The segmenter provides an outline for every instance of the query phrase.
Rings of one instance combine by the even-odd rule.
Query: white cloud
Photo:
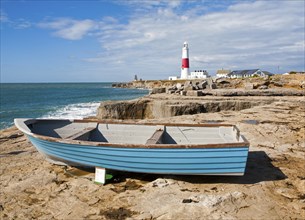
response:
[[[92,30],[92,29],[94,26],[94,22],[93,22],[89,20],[85,20],[77,22],[76,22],[69,27],[62,29],[59,30],[55,32],[55,35],[67,39],[73,40],[77,40],[82,39],[83,36],[88,33],[88,31]]]
[[[127,0],[129,1],[124,0],[120,0],[115,2],[122,5],[126,5],[134,8],[137,10],[149,9],[150,10],[154,8],[163,7],[175,8],[181,5],[181,0],[141,0]],[[184,0],[185,2],[188,0]]]
[[[88,19],[83,20],[79,20],[64,18],[60,18],[62,19],[57,19],[52,21],[48,21],[39,23],[38,26],[43,28],[54,29],[55,31],[53,34],[58,37],[59,37],[70,40],[79,40],[81,39],[87,34],[91,31],[95,29],[96,25],[96,22],[92,20]]]
[[[2,10],[0,10],[0,22],[4,22],[3,23],[8,21],[9,20],[7,14]]]
[[[41,22],[38,27],[54,30],[53,35],[69,40],[78,40],[88,36],[96,37],[101,46],[101,51],[95,56],[88,57],[84,60],[93,66],[91,70],[97,74],[104,73],[104,81],[129,80],[136,74],[144,79],[166,78],[170,75],[180,75],[181,48],[184,41],[188,41],[190,49],[190,61],[191,69],[206,69],[213,74],[219,68],[241,69],[256,68],[276,72],[279,65],[284,72],[291,70],[304,70],[304,1],[237,1],[229,7],[226,1],[210,6],[211,2],[185,1],[142,1],[139,7],[139,0],[119,2],[133,8],[134,14],[129,15],[129,20],[122,23],[114,17],[105,17],[100,20],[85,19],[79,20],[68,18],[62,18]],[[192,4],[192,7],[186,7],[185,4]],[[212,7],[212,11],[207,10]]]
[[[304,71],[304,1],[257,1],[255,2],[239,2],[219,12],[196,11],[196,14],[178,12],[172,7],[164,4],[150,13],[142,14],[142,16],[132,17],[126,25],[117,24],[105,25],[101,31],[99,39],[104,50],[98,56],[85,59],[90,62],[102,63],[101,68],[105,71],[114,71],[123,73],[127,71],[131,74],[135,72],[142,78],[165,78],[169,75],[180,75],[180,66],[181,46],[186,39],[189,43],[191,69],[206,69],[212,73],[221,68],[259,68],[275,72],[279,65],[287,71],[294,67]]]
[[[56,19],[52,21],[45,21],[38,24],[39,27],[44,28],[57,29],[61,29],[66,27],[76,22],[75,21],[75,20],[67,18],[60,18]]]
[[[15,22],[13,22],[13,25],[15,29],[24,29],[28,28],[32,26],[31,22],[28,21],[24,19],[19,19]]]
[[[28,28],[32,26],[32,24],[31,22],[27,20],[22,18],[16,19],[10,19],[8,15],[2,9],[0,12],[0,22],[4,24],[5,23],[9,25],[11,27],[15,29],[24,29]]]

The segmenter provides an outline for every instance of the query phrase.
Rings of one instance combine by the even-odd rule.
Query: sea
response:
[[[149,90],[138,89],[116,88],[112,88],[112,83],[0,83],[0,129],[4,129],[13,125],[14,118],[50,118],[73,119],[79,119],[90,116],[95,116],[97,112],[98,107],[102,101],[111,100],[128,100],[138,98],[148,94]]]

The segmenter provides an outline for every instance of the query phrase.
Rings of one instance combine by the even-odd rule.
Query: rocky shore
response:
[[[162,93],[166,92],[171,93],[176,93],[180,94],[182,90],[183,91],[199,90],[212,89],[244,89],[249,90],[256,89],[260,90],[269,89],[288,89],[286,88],[300,90],[305,89],[305,74],[292,74],[290,75],[274,75],[270,77],[264,78],[259,77],[245,78],[238,78],[234,79],[224,78],[215,79],[209,78],[205,79],[179,80],[140,80],[124,83],[116,83],[112,84],[112,87],[117,88],[131,88],[152,89],[150,90],[156,89],[156,93]]]
[[[263,95],[264,89],[260,95],[233,95],[227,96],[219,93],[228,93],[224,90],[215,89],[215,95],[198,96],[184,96],[172,94],[154,94],[137,100],[121,102],[110,102],[102,103],[99,109],[97,117],[105,119],[160,122],[195,123],[229,123],[237,125],[241,132],[250,141],[250,150],[245,175],[241,177],[193,176],[152,175],[118,172],[112,180],[103,186],[94,184],[94,171],[54,165],[47,162],[28,141],[25,136],[14,127],[0,131],[0,213],[1,219],[28,219],[32,218],[49,219],[212,219],[305,219],[305,176],[304,172],[305,162],[305,100],[301,89],[291,88],[302,95]]]
[[[304,105],[304,91],[295,90],[287,89],[289,90],[256,91],[256,95],[254,96],[249,95],[246,90],[232,90],[216,89],[218,90],[208,91],[211,95],[197,97],[169,95],[165,94],[152,94],[148,96],[134,100],[126,101],[114,101],[102,102],[98,109],[97,118],[100,119],[150,119],[163,118],[181,115],[189,115],[203,113],[209,113],[225,111],[238,111],[256,106],[264,105],[279,101],[301,102]],[[294,98],[300,96],[299,100]],[[272,96],[271,94],[277,94]]]

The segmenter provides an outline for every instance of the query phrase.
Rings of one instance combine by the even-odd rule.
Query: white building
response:
[[[207,71],[205,70],[196,70],[192,72],[191,72],[189,76],[187,77],[190,79],[205,79],[209,77],[210,77]]]
[[[178,77],[176,76],[169,76],[168,80],[178,80]]]
[[[231,73],[231,70],[227,70],[221,69],[222,70],[217,70],[216,74],[216,78],[229,78],[229,73]]]
[[[254,69],[250,70],[237,70],[233,71],[227,75],[231,78],[241,78],[256,77],[254,76],[261,77],[267,77],[273,75],[273,74],[267,71],[262,71],[259,69]]]

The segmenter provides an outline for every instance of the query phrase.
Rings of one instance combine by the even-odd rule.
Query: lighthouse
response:
[[[187,79],[189,75],[189,54],[188,43],[186,42],[184,42],[182,50],[182,58],[181,75],[181,79]]]

